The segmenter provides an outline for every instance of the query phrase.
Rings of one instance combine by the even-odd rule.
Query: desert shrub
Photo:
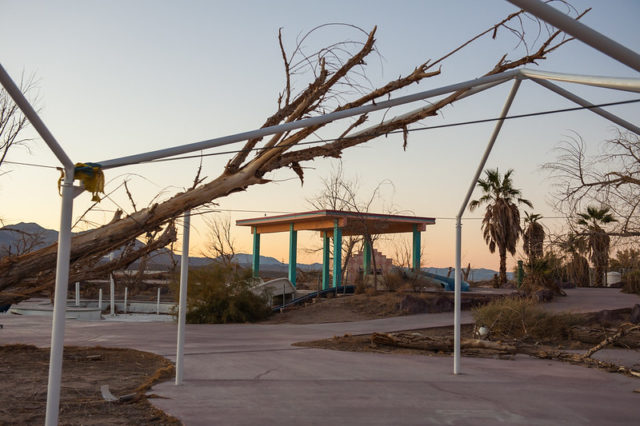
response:
[[[527,295],[532,295],[541,290],[549,290],[556,294],[565,294],[558,285],[559,275],[555,256],[547,254],[540,258],[532,259],[529,263],[525,264],[525,275],[520,289]]]
[[[356,274],[356,275],[353,281],[354,281],[355,289],[355,294],[363,294],[365,291],[365,284],[363,274]]]
[[[189,275],[186,319],[187,323],[215,323],[254,322],[267,318],[272,310],[268,307],[266,295],[257,295],[251,291],[254,281],[250,270],[240,268],[235,265],[213,264],[207,267],[190,270]]]
[[[393,292],[398,291],[402,287],[403,287],[405,283],[405,279],[402,272],[396,270],[392,270],[383,276],[383,281],[385,286],[388,290]]]
[[[502,339],[530,339],[541,340],[566,338],[569,328],[576,323],[575,317],[569,314],[558,314],[545,311],[536,301],[530,298],[510,297],[492,301],[485,305],[473,309],[472,314],[477,327],[484,326],[489,328],[491,337]]]
[[[627,293],[631,293],[640,294],[640,269],[635,269],[624,274],[622,278],[624,282],[623,292]]]

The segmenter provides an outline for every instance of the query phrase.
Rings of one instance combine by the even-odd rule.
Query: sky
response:
[[[276,34],[281,29],[286,50],[294,48],[297,38],[318,25],[329,23],[349,23],[368,31],[377,25],[377,54],[367,60],[367,78],[377,87],[428,60],[437,58],[516,10],[508,1],[310,1],[178,2],[154,1],[0,1],[0,62],[15,80],[34,74],[37,82],[37,106],[44,122],[74,162],[95,162],[256,129],[277,108],[277,97],[284,85],[284,72]],[[346,151],[341,159],[347,180],[358,181],[359,195],[366,200],[381,182],[386,182],[372,210],[437,218],[423,235],[423,266],[452,267],[455,253],[455,218],[494,126],[489,123],[411,133],[406,151],[399,136],[382,137]],[[564,221],[550,203],[555,183],[539,166],[555,159],[554,146],[578,134],[595,154],[604,140],[614,135],[614,125],[588,111],[581,111],[506,121],[486,168],[514,169],[514,184],[545,218],[541,222],[552,231],[562,229]],[[311,210],[308,200],[320,193],[323,182],[337,166],[337,160],[320,159],[306,164],[304,186],[290,169],[272,174],[273,182],[218,200],[218,212],[193,218],[191,254],[200,255],[206,243],[207,233],[202,216],[226,215],[233,221],[270,214]],[[58,170],[6,163],[0,171],[0,216],[5,224],[34,221],[50,229],[59,229]],[[127,179],[138,209],[191,186],[199,161],[195,159],[124,167],[106,171],[107,193]],[[487,72],[505,52],[515,58],[522,48],[511,35],[502,30],[496,40],[482,39],[444,63],[441,75],[401,91],[407,94],[475,78]],[[636,51],[640,51],[640,2],[632,0],[591,1],[581,0],[571,2],[579,11],[592,7],[582,22]],[[578,74],[636,77],[638,73],[580,42],[572,41],[532,68]],[[498,116],[510,87],[509,83],[464,100],[419,124],[429,126]],[[480,227],[481,211],[464,213],[462,264],[497,269],[499,256],[490,253],[483,240]],[[516,114],[571,107],[571,103],[531,82],[524,82],[510,112]],[[31,132],[35,140],[10,152],[8,161],[57,166],[58,162],[44,143]],[[116,208],[133,211],[122,186],[85,217],[97,225],[108,221]],[[347,39],[362,40],[362,33],[344,26],[331,26],[315,33],[303,46],[307,49]],[[631,93],[561,84],[596,104],[635,98]],[[262,237],[262,254],[287,261],[288,234],[270,234]],[[298,261],[308,263],[321,260],[311,251],[322,244],[317,233],[305,232],[298,236]],[[230,154],[206,157],[202,172],[211,179],[219,175]],[[248,228],[233,228],[237,251],[251,251],[251,236]],[[635,104],[607,108],[633,123],[640,108]],[[83,194],[74,201],[74,218],[79,218],[90,205],[90,194]],[[386,241],[379,248],[392,257],[395,243]],[[88,229],[82,221],[74,230]],[[332,137],[330,127],[322,136]],[[306,83],[302,76],[298,88]]]

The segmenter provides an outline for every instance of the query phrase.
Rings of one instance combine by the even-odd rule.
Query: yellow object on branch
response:
[[[80,180],[86,190],[93,194],[92,201],[100,203],[101,199],[98,194],[100,193],[104,193],[104,175],[101,169],[101,165],[97,163],[91,163],[75,163],[74,180]],[[64,173],[61,168],[61,176],[58,182],[58,187],[59,189],[64,176]]]

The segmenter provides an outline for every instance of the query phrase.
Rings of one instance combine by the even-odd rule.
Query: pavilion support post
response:
[[[333,287],[336,288],[341,285],[341,273],[342,275],[341,266],[342,260],[341,256],[342,252],[342,230],[339,226],[337,219],[334,224],[333,241],[334,245],[333,268]]]
[[[183,381],[184,347],[185,339],[185,330],[187,303],[188,277],[189,261],[190,216],[190,211],[186,211],[184,215],[181,266],[179,297],[179,306],[176,362],[176,368],[175,385],[182,385]]]
[[[413,247],[412,266],[413,272],[418,273],[420,272],[421,262],[420,256],[421,246],[421,234],[417,224],[413,224],[413,240],[412,249]]]
[[[330,239],[327,233],[323,231],[323,261],[322,284],[322,289],[325,290],[329,288],[330,272]]]
[[[290,233],[289,256],[289,262],[288,275],[289,279],[295,288],[296,285],[296,270],[297,260],[296,256],[297,252],[297,232],[294,228],[293,222],[290,226]]]
[[[369,273],[371,266],[371,254],[372,256],[371,243],[366,238],[365,240],[363,250],[363,280],[366,280],[366,278]]]
[[[258,278],[259,276],[260,260],[260,234],[255,226],[253,229],[253,257],[252,261],[253,277]]]

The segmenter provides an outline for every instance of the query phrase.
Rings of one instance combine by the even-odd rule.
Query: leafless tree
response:
[[[229,161],[221,174],[208,182],[178,194],[167,200],[136,212],[106,225],[73,237],[70,258],[72,264],[110,251],[141,235],[158,228],[180,216],[184,212],[255,185],[269,183],[269,173],[288,167],[303,181],[304,173],[301,163],[321,157],[339,158],[343,150],[397,130],[404,133],[406,147],[409,125],[425,118],[437,115],[438,111],[463,97],[468,90],[462,90],[452,93],[411,113],[378,122],[354,134],[370,117],[363,115],[347,124],[338,137],[313,146],[302,144],[326,124],[321,124],[274,135],[264,142],[262,138],[248,140],[242,149]],[[501,33],[516,34],[516,41],[525,51],[513,58],[500,54],[494,66],[483,75],[493,75],[542,60],[550,53],[570,40],[559,31],[550,30],[547,34],[534,34],[529,44],[522,23],[525,13],[521,11],[512,14],[451,51],[435,61],[427,60],[408,73],[379,87],[371,87],[364,75],[366,60],[374,51],[376,28],[364,34],[364,41],[339,42],[312,53],[304,52],[302,39],[289,54],[285,49],[283,38],[279,37],[285,72],[285,87],[278,97],[278,110],[264,121],[264,126],[270,126],[333,111],[341,111],[391,97],[403,89],[441,73],[444,61],[483,36],[496,37]],[[26,282],[36,274],[50,272],[55,268],[57,247],[54,245],[20,257],[7,257],[0,259],[0,291],[32,286]],[[330,27],[314,29],[310,34]]]
[[[543,166],[555,180],[557,189],[555,194],[557,209],[570,218],[575,218],[578,212],[590,205],[607,206],[618,220],[617,226],[607,233],[612,236],[625,237],[640,237],[640,135],[616,131],[615,137],[604,142],[601,153],[592,155],[587,150],[583,138],[576,133],[558,146],[556,160]]]
[[[5,89],[0,86],[0,168],[10,149],[20,145],[24,146],[30,139],[23,136],[24,130],[28,127],[29,123],[27,119],[19,108],[13,101]],[[22,92],[27,96],[31,97],[30,102],[36,105],[38,103],[36,91],[37,87],[36,81],[34,77],[25,77],[23,73],[19,86]]]
[[[364,195],[357,178],[349,178],[345,176],[341,161],[333,170],[329,177],[322,179],[323,186],[319,193],[308,201],[315,210],[327,209],[360,213],[370,213],[374,203],[380,199],[382,190],[385,186],[394,186],[389,180],[384,180],[378,183],[368,196]],[[363,220],[360,224],[362,235],[349,235],[343,238],[342,251],[342,277],[343,281],[352,256],[359,245],[364,249],[364,245],[367,240],[371,248],[378,236],[369,232],[367,222]],[[374,270],[376,271],[375,256],[372,257]]]
[[[236,243],[231,231],[232,227],[232,222],[229,215],[223,216],[215,212],[213,216],[205,216],[204,221],[206,225],[208,233],[208,239],[203,254],[217,262],[221,263],[226,266],[230,266],[234,262],[234,258],[236,254]]]
[[[44,237],[42,232],[28,232],[9,226],[0,228],[0,232],[13,233],[17,234],[19,238],[14,239],[13,243],[6,246],[0,246],[0,257],[9,256],[19,256],[30,252],[42,245],[44,241]]]

